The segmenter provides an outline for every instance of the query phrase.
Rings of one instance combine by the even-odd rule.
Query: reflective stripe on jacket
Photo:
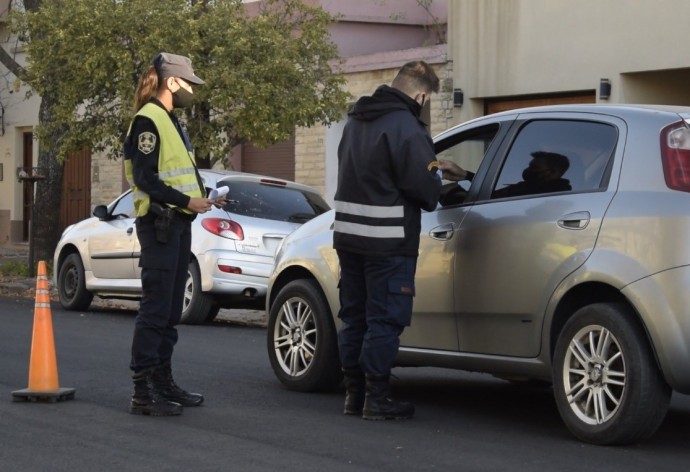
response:
[[[441,190],[441,178],[429,166],[436,159],[432,140],[423,125],[410,109],[413,100],[400,92],[385,86],[371,96],[359,100],[349,115],[338,150],[338,186],[334,197],[335,217],[333,243],[334,249],[372,256],[417,256],[419,247],[422,209],[430,211],[436,208]]]

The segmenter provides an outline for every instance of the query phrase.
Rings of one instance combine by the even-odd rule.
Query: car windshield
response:
[[[229,191],[226,197],[228,202],[223,209],[238,215],[254,217],[273,220],[303,223],[329,210],[329,206],[318,194],[280,185],[266,183],[241,181],[228,183]],[[222,182],[218,182],[219,187],[226,184]]]

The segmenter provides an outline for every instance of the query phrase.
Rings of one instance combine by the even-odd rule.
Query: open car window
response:
[[[499,124],[494,124],[454,135],[437,144],[437,160],[450,160],[468,172],[476,173],[488,150],[499,130]],[[471,185],[471,181],[452,182],[444,181],[441,197],[439,203],[443,206],[449,206],[463,203]]]

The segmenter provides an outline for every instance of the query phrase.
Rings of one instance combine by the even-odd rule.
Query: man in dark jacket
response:
[[[420,117],[421,110],[433,91],[438,92],[439,80],[432,68],[423,61],[414,61],[403,66],[390,86],[381,85],[372,96],[361,97],[352,108],[338,149],[339,171],[335,203],[334,247],[338,254],[341,271],[339,288],[341,307],[339,316],[343,324],[338,334],[341,363],[346,383],[345,414],[361,415],[366,419],[399,419],[413,417],[413,404],[392,400],[389,378],[403,328],[410,325],[415,290],[414,281],[421,229],[421,210],[433,210],[439,201],[441,182],[432,141]]]

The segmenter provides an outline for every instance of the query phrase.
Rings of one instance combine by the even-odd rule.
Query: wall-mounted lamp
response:
[[[611,93],[611,84],[610,80],[606,78],[602,78],[601,80],[600,78],[599,91],[599,98],[603,100],[605,100],[609,98]]]
[[[454,107],[460,107],[463,105],[464,99],[464,94],[462,90],[463,89],[454,89],[453,94],[453,103]]]

